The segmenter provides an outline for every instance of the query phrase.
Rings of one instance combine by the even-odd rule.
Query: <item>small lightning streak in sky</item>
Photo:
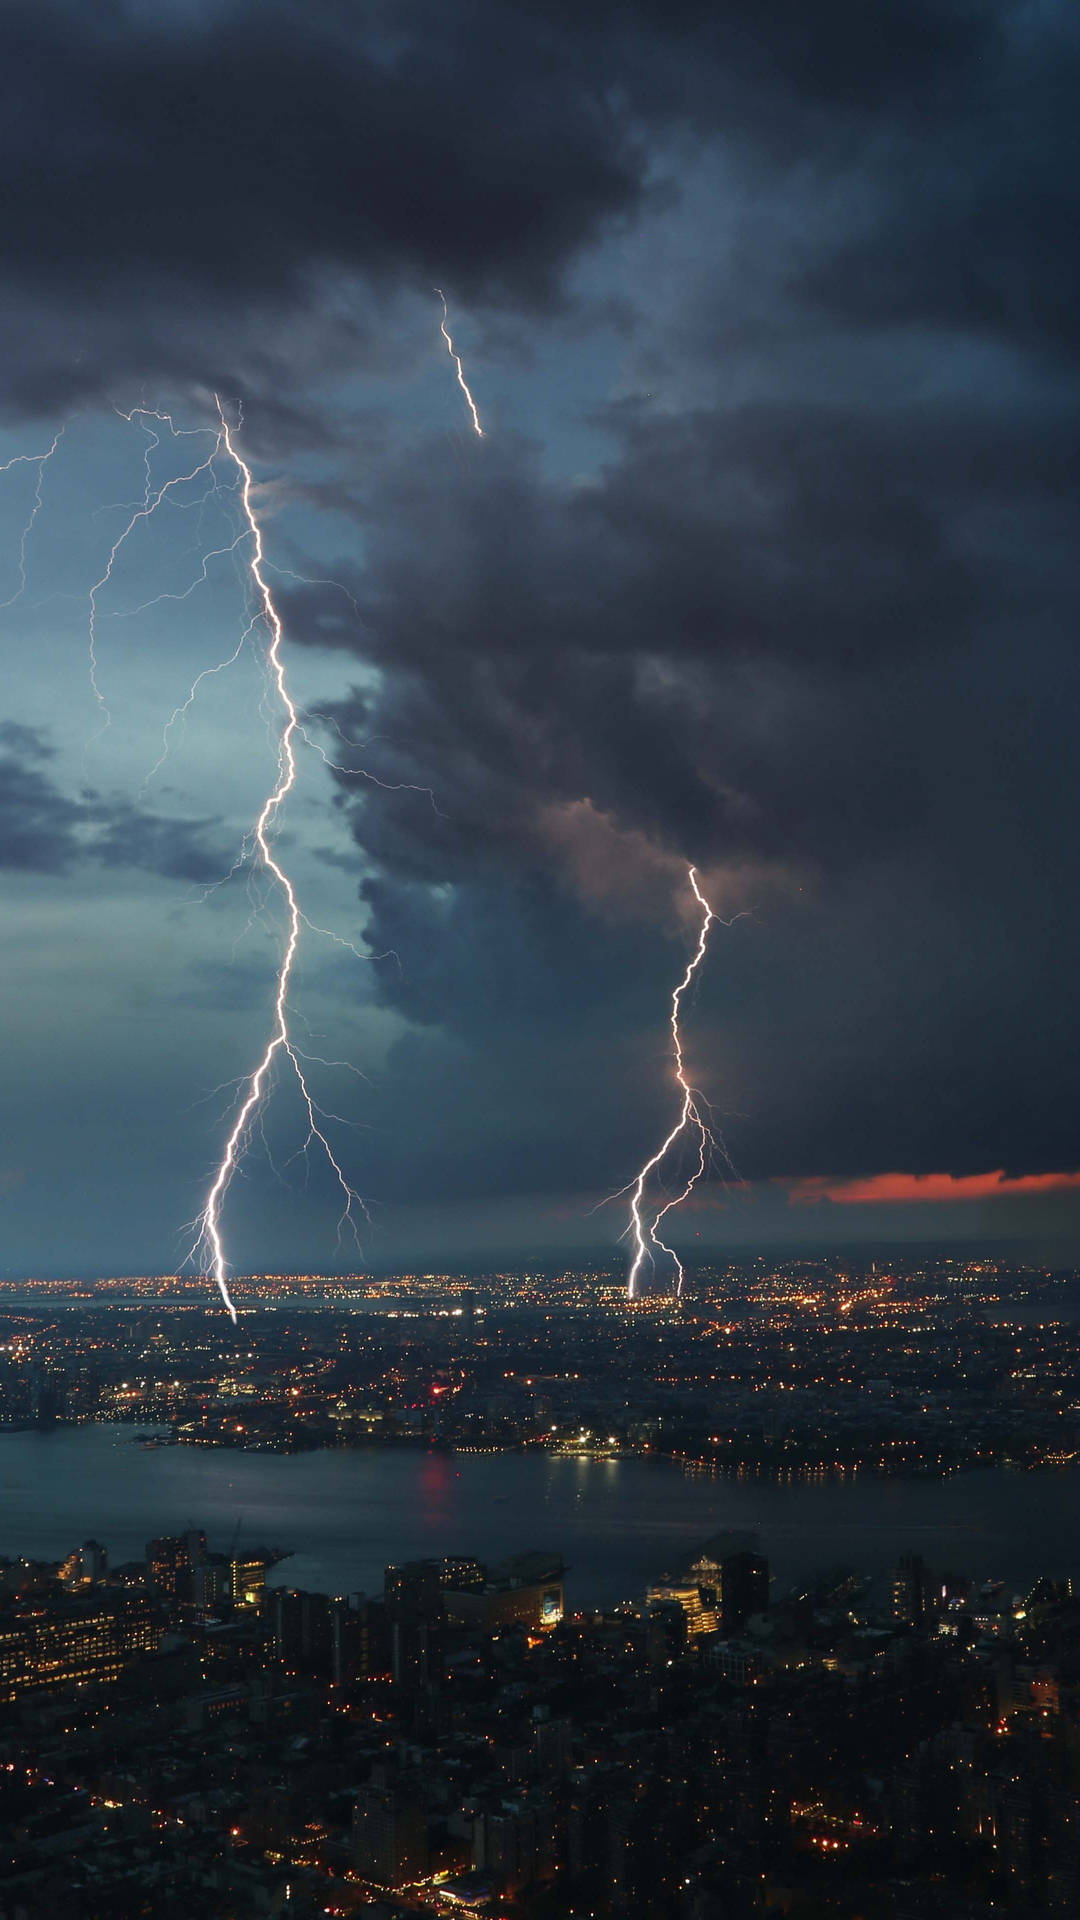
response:
[[[455,365],[457,379],[471,412],[473,427],[478,437],[484,437],[484,432],[480,420],[476,403],[464,376],[461,359],[455,350],[447,325],[448,317],[447,301],[441,288],[435,290],[442,304],[443,313],[440,330],[446,342],[449,354]]]
[[[695,867],[689,869],[690,884],[703,913],[697,946],[679,983],[672,993],[671,1024],[675,1079],[683,1095],[680,1116],[657,1151],[642,1167],[630,1189],[630,1234],[635,1252],[628,1276],[628,1298],[634,1301],[644,1266],[655,1267],[655,1250],[664,1253],[675,1263],[677,1296],[681,1297],[685,1268],[674,1250],[659,1239],[657,1231],[666,1214],[686,1200],[707,1168],[710,1156],[718,1144],[703,1113],[701,1099],[686,1078],[680,1027],[681,1001],[705,958],[710,928],[717,917],[700,888]],[[645,1191],[651,1175],[657,1174],[668,1155],[684,1137],[695,1140],[699,1159],[681,1191],[672,1197],[658,1210],[649,1225],[646,1220]]]
[[[56,452],[67,426],[61,426],[48,449],[43,453],[35,455],[17,455],[0,466],[1,475],[20,465],[36,465],[38,470],[30,514],[21,531],[18,562],[19,586],[15,593],[0,605],[3,610],[12,607],[25,591],[27,584],[27,546],[43,503],[43,488],[45,467]]]
[[[317,1143],[323,1150],[345,1198],[341,1222],[352,1221],[354,1205],[364,1206],[346,1179],[319,1124],[318,1115],[288,1024],[288,992],[304,918],[290,877],[274,855],[271,835],[277,816],[297,777],[295,738],[301,729],[300,716],[289,691],[281,651],[284,638],[283,625],[267,581],[262,531],[253,506],[254,475],[236,446],[233,430],[218,399],[221,428],[219,445],[233,462],[240,480],[240,501],[251,542],[250,575],[269,638],[268,663],[284,719],[278,745],[278,777],[259,814],[253,834],[259,857],[286,902],[288,933],[276,983],[273,1031],[260,1061],[248,1081],[200,1220],[194,1252],[205,1251],[215,1283],[234,1324],[238,1316],[227,1283],[227,1265],[221,1229],[221,1210],[251,1128],[261,1113],[269,1074],[279,1053],[286,1054],[292,1066],[307,1111],[308,1133],[302,1151]]]
[[[101,733],[110,726],[111,718],[98,678],[97,627],[99,597],[111,580],[118,556],[137,526],[151,519],[176,489],[204,473],[212,476],[213,461],[220,450],[222,438],[211,429],[193,429],[192,434],[209,433],[214,439],[214,448],[189,472],[175,476],[156,489],[152,486],[149,457],[160,441],[153,430],[144,428],[150,437],[143,460],[146,482],[144,498],[112,545],[103,573],[90,590],[88,602],[88,632],[89,674],[92,690],[102,717]],[[135,409],[120,416],[128,421],[140,424],[142,415],[172,424],[165,415],[145,409]]]

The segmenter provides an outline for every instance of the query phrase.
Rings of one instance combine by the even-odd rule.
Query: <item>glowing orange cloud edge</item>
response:
[[[958,1177],[947,1173],[914,1174],[895,1172],[848,1180],[815,1177],[794,1181],[787,1188],[790,1204],[812,1204],[826,1199],[837,1204],[891,1204],[961,1202],[1037,1195],[1080,1189],[1080,1171],[1042,1173],[1011,1177],[1002,1169]]]

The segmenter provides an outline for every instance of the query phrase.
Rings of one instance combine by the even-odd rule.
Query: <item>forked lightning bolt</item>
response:
[[[227,1282],[227,1266],[221,1230],[221,1210],[252,1123],[260,1113],[269,1074],[278,1053],[286,1054],[292,1066],[306,1107],[309,1129],[307,1145],[318,1140],[345,1196],[342,1220],[351,1219],[354,1204],[362,1204],[345,1177],[318,1122],[317,1111],[296,1049],[289,1034],[287,1000],[303,919],[292,881],[274,854],[270,833],[284,801],[296,782],[295,739],[300,729],[300,716],[289,691],[281,651],[284,638],[283,625],[264,572],[265,557],[262,531],[252,503],[253,473],[236,446],[234,433],[218,400],[221,431],[219,444],[233,462],[241,481],[240,497],[251,545],[250,574],[269,638],[268,662],[285,721],[279,739],[278,778],[257,819],[253,835],[263,865],[276,884],[286,902],[288,933],[276,984],[273,1031],[259,1063],[246,1082],[246,1090],[229,1135],[199,1223],[199,1231],[192,1254],[204,1250],[223,1302],[235,1324],[238,1315]]]
[[[676,1269],[676,1295],[681,1297],[685,1268],[674,1250],[659,1239],[657,1228],[668,1213],[687,1199],[706,1170],[711,1155],[719,1145],[702,1113],[700,1098],[686,1078],[680,1026],[681,1001],[706,956],[710,926],[718,918],[700,889],[695,867],[689,868],[689,880],[695,896],[703,911],[697,946],[672,997],[670,1022],[674,1061],[674,1076],[682,1095],[680,1116],[659,1148],[642,1167],[630,1189],[630,1232],[634,1253],[628,1276],[628,1298],[635,1299],[644,1266],[655,1266],[654,1248],[670,1257]],[[650,1176],[659,1172],[664,1161],[684,1136],[696,1140],[699,1160],[681,1191],[665,1202],[647,1225],[645,1193]]]
[[[235,540],[204,553],[198,577],[183,592],[163,593],[127,612],[130,617],[164,600],[183,600],[207,579],[210,561],[250,546],[247,564],[256,606],[231,655],[197,675],[186,698],[166,722],[160,756],[143,783],[145,787],[167,757],[172,729],[189,710],[201,684],[234,662],[260,625],[267,634],[266,663],[283,720],[277,740],[279,774],[231,872],[237,871],[251,849],[285,901],[288,929],[275,985],[272,1033],[256,1069],[241,1081],[241,1100],[201,1214],[187,1260],[204,1259],[234,1324],[238,1315],[229,1289],[221,1217],[223,1204],[252,1130],[260,1124],[269,1078],[278,1053],[288,1056],[306,1109],[308,1131],[301,1153],[318,1142],[343,1193],[342,1225],[353,1222],[353,1209],[365,1205],[348,1182],[319,1123],[320,1115],[301,1064],[308,1056],[292,1041],[288,1021],[288,996],[302,925],[325,935],[363,959],[358,947],[308,920],[300,908],[293,883],[273,851],[273,830],[283,803],[297,780],[296,737],[308,739],[288,687],[282,655],[283,625],[267,580],[263,536],[253,503],[254,475],[236,446],[235,432],[218,400],[218,427],[178,430],[168,413],[138,407],[120,416],[146,433],[144,498],[129,509],[129,519],[111,546],[103,572],[89,594],[89,635],[90,679],[105,727],[110,719],[98,681],[96,645],[99,597],[113,579],[116,563],[129,537],[188,482],[207,475],[206,498],[221,491],[214,463],[227,458],[234,470],[243,523]],[[151,475],[151,456],[161,439],[151,422],[165,426],[173,439],[203,436],[213,443],[186,471],[156,486]],[[32,527],[40,496],[40,473],[35,505],[23,542]],[[43,465],[56,447],[35,458]]]
[[[241,1081],[235,1116],[198,1221],[187,1261],[203,1260],[234,1323],[238,1316],[230,1290],[222,1227],[222,1208],[253,1131],[262,1125],[264,1104],[277,1056],[286,1055],[295,1076],[307,1114],[308,1130],[301,1154],[318,1142],[344,1196],[340,1225],[354,1224],[353,1208],[366,1212],[363,1201],[348,1182],[318,1121],[323,1117],[309,1089],[302,1062],[320,1058],[298,1048],[290,1033],[288,1000],[302,927],[308,927],[365,958],[352,943],[311,922],[301,910],[292,879],[274,852],[274,830],[297,777],[296,740],[312,746],[335,772],[394,791],[407,790],[425,794],[435,807],[434,795],[425,787],[382,781],[362,768],[338,766],[309,735],[290,692],[282,655],[284,626],[269,585],[262,530],[254,505],[254,474],[236,444],[236,431],[217,399],[218,426],[177,430],[169,413],[140,407],[118,414],[145,434],[143,498],[124,507],[129,518],[110,548],[101,576],[88,591],[89,676],[104,732],[111,720],[98,677],[99,604],[129,538],[165,504],[201,506],[221,490],[215,465],[226,458],[231,464],[244,521],[235,541],[204,553],[198,577],[182,592],[166,592],[126,612],[129,617],[165,600],[183,600],[207,580],[210,561],[249,547],[248,569],[256,608],[230,656],[196,675],[188,694],[165,723],[160,756],[144,782],[144,789],[168,756],[173,730],[188,713],[201,685],[236,661],[259,626],[265,630],[267,672],[282,718],[277,737],[277,777],[230,873],[235,873],[252,851],[285,904],[286,938],[276,977],[271,1035],[254,1070]],[[37,475],[29,517],[22,530],[18,558],[18,588],[7,606],[22,596],[27,584],[27,545],[42,505],[44,468],[56,453],[64,427],[43,453],[17,456],[0,466],[0,475],[19,465],[36,465]],[[160,425],[173,439],[202,438],[204,451],[180,473],[157,485],[152,474],[152,455],[161,442]],[[446,299],[441,292],[442,332],[478,437],[484,437],[478,411],[448,329]],[[205,474],[207,491],[194,503],[179,499],[180,489]],[[350,1063],[323,1061],[326,1066],[345,1067]]]
[[[442,319],[440,327],[441,334],[446,342],[449,354],[455,365],[458,384],[464,394],[471,413],[473,428],[478,437],[484,437],[476,403],[464,376],[461,358],[455,350],[451,336],[448,330],[448,312],[446,298],[441,288],[434,289],[442,303]]]

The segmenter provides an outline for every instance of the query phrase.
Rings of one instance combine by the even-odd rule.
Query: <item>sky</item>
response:
[[[283,913],[244,851],[274,772],[277,727],[232,472],[201,473],[220,394],[252,470],[289,676],[307,735],[278,840],[308,919],[290,1004],[336,1154],[371,1209],[360,1247],[337,1243],[337,1188],[306,1137],[296,1087],[282,1074],[224,1212],[233,1269],[319,1271],[533,1257],[589,1247],[620,1261],[626,1186],[675,1118],[667,1008],[697,934],[690,863],[721,918],[682,1021],[689,1071],[714,1111],[728,1157],[671,1230],[691,1259],[770,1246],[955,1239],[1079,1252],[1076,616],[1079,254],[1075,246],[1080,28],[1071,7],[972,0],[663,0],[396,0],[33,2],[0,17],[4,214],[0,230],[0,595],[5,664],[0,769],[4,1070],[0,1083],[0,1263],[7,1274],[172,1271],[185,1254],[243,1082],[267,1040]],[[476,437],[440,331],[439,287],[485,430]],[[134,512],[169,480],[169,494],[107,561]]]

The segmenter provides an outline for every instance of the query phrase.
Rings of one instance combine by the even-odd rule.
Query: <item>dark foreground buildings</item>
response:
[[[104,1547],[90,1540],[57,1566],[0,1563],[0,1920],[62,1913],[65,1920],[247,1920],[248,1916],[479,1914],[546,1920],[741,1920],[764,1914],[848,1920],[1066,1920],[1080,1912],[1080,1603],[1067,1579],[1046,1578],[1021,1602],[965,1573],[934,1570],[898,1544],[896,1582],[881,1596],[840,1570],[805,1591],[777,1597],[754,1540],[723,1535],[692,1552],[643,1598],[607,1614],[567,1614],[559,1559],[536,1553],[493,1567],[462,1556],[389,1567],[380,1597],[333,1596],[263,1586],[270,1557],[218,1552],[198,1530],[150,1542],[146,1561],[110,1569]]]

